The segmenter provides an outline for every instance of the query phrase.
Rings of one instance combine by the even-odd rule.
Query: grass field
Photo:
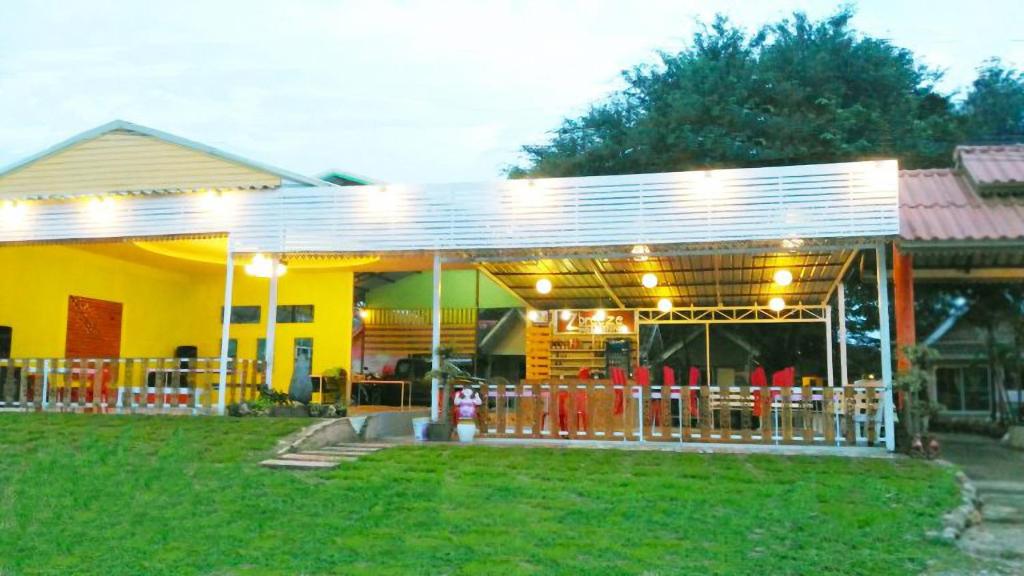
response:
[[[262,469],[256,465],[280,437],[304,424],[294,420],[116,416],[0,414],[0,574],[502,574],[915,574],[963,562],[954,547],[925,540],[925,530],[938,528],[940,515],[959,501],[950,471],[916,462],[901,461],[477,447],[407,447],[390,449],[331,472],[297,473]]]

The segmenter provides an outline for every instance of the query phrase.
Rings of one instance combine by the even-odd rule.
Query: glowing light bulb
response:
[[[539,318],[539,314],[537,310],[532,310],[532,309],[527,312],[527,317],[530,322],[537,322]]]
[[[560,313],[560,318],[564,321],[568,321],[572,318],[573,314],[570,310],[562,310]]]
[[[25,216],[25,205],[14,201],[5,201],[0,206],[0,225],[6,228],[15,229],[19,228],[24,224]]]
[[[672,301],[668,298],[662,298],[658,301],[657,306],[658,310],[665,313],[670,312],[673,308]]]
[[[777,296],[770,299],[768,303],[769,309],[776,312],[780,312],[784,309],[786,305],[784,299]]]
[[[793,280],[793,274],[789,270],[785,269],[779,269],[774,273],[773,280],[776,285],[784,287],[790,285]]]
[[[641,279],[641,284],[646,288],[655,288],[658,284],[658,280],[657,276],[653,273],[648,272],[643,275]]]
[[[547,294],[551,292],[552,288],[552,283],[549,279],[545,278],[540,278],[536,283],[535,287],[537,292],[541,294]]]

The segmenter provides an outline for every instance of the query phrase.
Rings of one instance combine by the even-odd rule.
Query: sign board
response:
[[[557,312],[557,319],[556,332],[566,334],[634,334],[636,329],[636,316],[634,310],[599,310],[562,310]]]

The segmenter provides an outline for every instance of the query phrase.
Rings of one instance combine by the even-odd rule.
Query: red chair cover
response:
[[[757,366],[751,374],[751,385],[755,387],[762,387],[767,386],[767,378],[765,370],[763,366]],[[761,398],[761,394],[760,390],[754,390],[752,395],[753,397],[753,407],[752,414],[756,417],[760,417],[762,413]]]
[[[677,386],[676,385],[675,373],[674,369],[669,366],[663,366],[663,385],[669,387]]]
[[[701,385],[701,373],[700,369],[692,365],[689,370],[689,386],[693,387]],[[698,415],[698,394],[697,390],[690,388],[689,397],[690,411],[691,415]]]
[[[590,379],[591,377],[590,369],[587,367],[581,367],[578,373],[578,378],[582,380]]]
[[[627,377],[625,370],[620,367],[613,367],[609,370],[613,386],[625,386],[628,384]],[[619,415],[624,413],[624,394],[623,389],[614,389],[614,399],[613,414]]]

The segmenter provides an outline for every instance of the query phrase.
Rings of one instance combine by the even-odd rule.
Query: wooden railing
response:
[[[166,411],[201,413],[211,412],[218,402],[220,358],[15,358],[0,360],[0,409],[103,412]],[[264,383],[263,361],[238,359],[229,361],[225,395],[227,404],[255,398]]]
[[[610,381],[590,380],[545,380],[506,384],[484,384],[479,387],[484,399],[478,422],[482,437],[632,441],[797,444],[842,446],[877,445],[880,439],[883,390],[875,387],[756,387],[674,386],[669,390],[660,386],[614,385]]]

